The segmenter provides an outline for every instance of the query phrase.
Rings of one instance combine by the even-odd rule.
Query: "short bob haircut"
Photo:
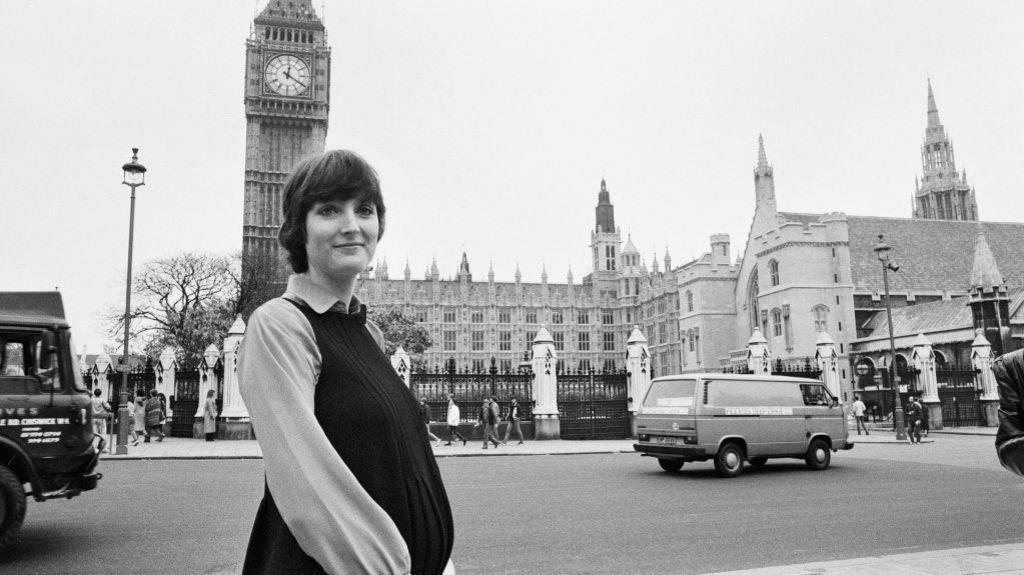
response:
[[[283,222],[279,232],[279,242],[287,250],[289,263],[296,274],[308,271],[309,265],[306,250],[306,218],[308,213],[317,202],[346,201],[353,199],[367,199],[375,205],[379,226],[378,240],[383,235],[385,222],[385,208],[376,171],[360,156],[349,150],[332,150],[307,158],[296,165],[285,184],[282,207],[283,213]]]

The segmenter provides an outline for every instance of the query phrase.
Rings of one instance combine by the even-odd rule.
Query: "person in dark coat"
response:
[[[495,448],[501,444],[497,437],[497,429],[499,418],[495,410],[492,406],[492,399],[485,397],[482,402],[478,416],[478,421],[474,428],[483,425],[483,449],[487,449],[489,442],[493,443]]]
[[[506,417],[507,425],[502,443],[506,443],[514,431],[519,440],[517,444],[524,444],[523,436],[520,424],[520,418],[519,407],[517,398],[513,397],[510,400],[509,409]]]
[[[914,396],[910,396],[905,411],[908,438],[911,444],[921,444],[921,425],[923,406],[918,402]]]
[[[432,420],[431,415],[430,408],[425,397],[421,397],[419,407],[420,414],[426,429],[427,437],[439,447],[441,444],[441,439],[431,432],[430,425]]]
[[[995,445],[1000,463],[1008,470],[1019,475],[1024,475],[1024,404],[1024,350],[1018,350],[999,357],[993,363],[992,370],[998,383],[999,405],[998,416],[999,424],[995,441]]]

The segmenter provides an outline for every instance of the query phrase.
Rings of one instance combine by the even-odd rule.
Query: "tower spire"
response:
[[[952,141],[947,135],[940,119],[930,79],[927,81],[927,121],[924,141],[921,147],[921,154],[923,175],[913,194],[913,214],[914,218],[974,221],[978,219],[977,206],[973,190],[956,168],[955,156]]]
[[[765,150],[763,136],[759,133],[758,142],[758,158],[757,165],[754,170],[755,188],[756,202],[758,206],[763,206],[769,210],[773,215],[776,208],[775,203],[775,194],[773,172],[773,168],[768,162]]]
[[[763,140],[763,135],[759,133],[758,146],[758,161],[756,169],[757,172],[762,173],[770,172],[770,167],[768,163]]]
[[[929,78],[927,83],[928,87],[927,118],[927,126],[930,130],[936,128],[941,129],[942,127],[934,97],[933,90]]]

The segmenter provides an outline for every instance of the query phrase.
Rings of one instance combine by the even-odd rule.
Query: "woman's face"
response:
[[[375,204],[368,199],[357,198],[346,200],[333,200],[314,204],[306,216],[306,251],[310,270],[333,278],[346,279],[354,278],[368,266],[374,255],[377,243],[379,227]]]

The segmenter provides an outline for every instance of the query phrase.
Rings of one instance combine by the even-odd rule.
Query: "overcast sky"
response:
[[[931,78],[942,121],[953,139],[958,167],[966,167],[984,220],[1024,222],[1024,84],[1019,69],[1024,47],[1024,3],[1017,1],[783,2],[350,0],[326,5],[325,23],[333,50],[329,148],[350,148],[364,155],[380,172],[388,211],[387,231],[378,252],[397,278],[408,261],[417,279],[436,256],[442,276],[452,276],[465,249],[475,278],[484,279],[491,261],[498,280],[511,280],[518,261],[525,281],[538,281],[544,264],[552,282],[563,281],[570,265],[577,281],[591,270],[588,245],[600,180],[606,177],[618,224],[648,260],[669,250],[677,266],[707,250],[710,234],[726,232],[741,250],[753,212],[752,172],[760,132],[775,170],[777,200],[780,210],[908,217],[926,121],[926,80]],[[120,170],[136,146],[149,172],[136,207],[135,264],[185,251],[228,253],[240,250],[244,165],[244,41],[259,3],[252,0],[140,0],[48,3],[4,0],[0,6],[4,85],[0,118],[0,223],[1,289],[61,290],[78,342],[95,351],[106,339],[97,316],[103,308],[123,306],[129,201]]]

